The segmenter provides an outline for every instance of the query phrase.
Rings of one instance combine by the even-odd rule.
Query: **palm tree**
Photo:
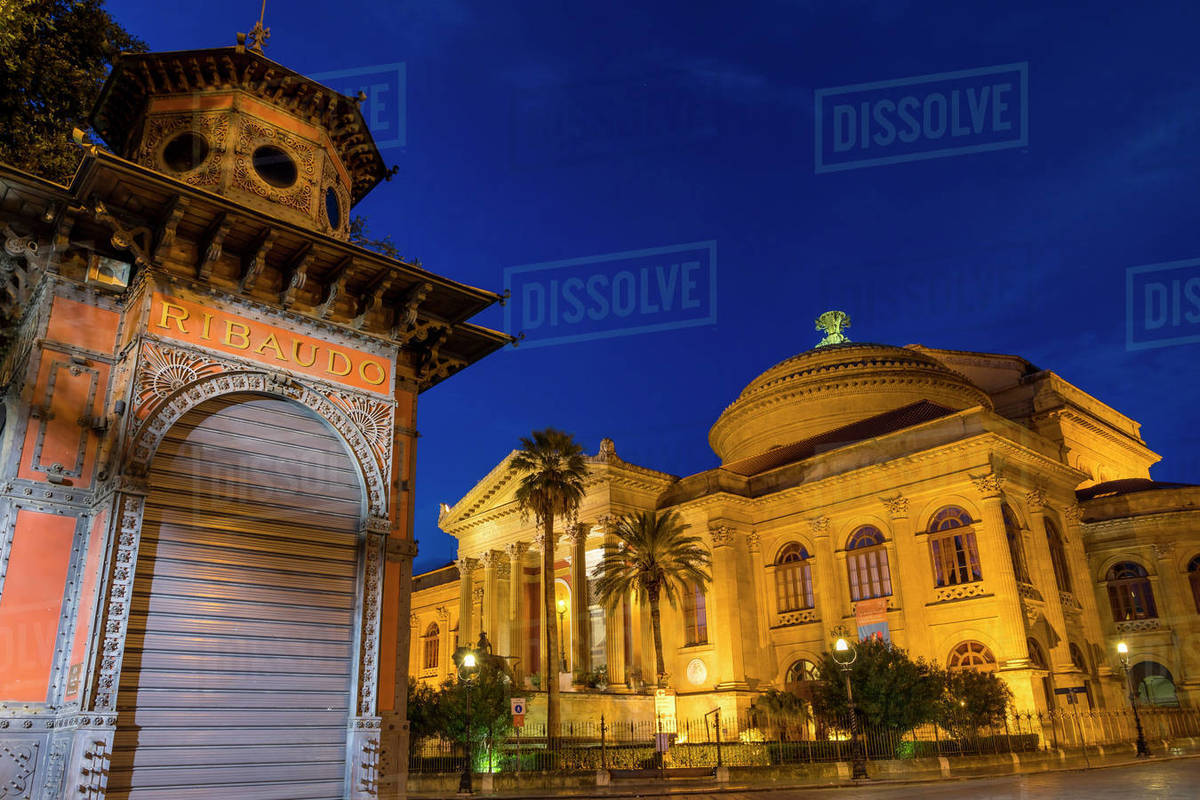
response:
[[[533,515],[545,538],[542,568],[544,590],[545,620],[543,640],[542,685],[547,689],[547,736],[557,737],[560,725],[559,686],[552,664],[559,649],[557,631],[553,622],[556,612],[555,599],[554,516],[573,519],[584,496],[584,481],[588,473],[582,447],[576,443],[572,435],[552,428],[546,428],[521,439],[521,448],[512,458],[509,468],[522,475],[514,496],[523,513]]]
[[[592,573],[596,581],[594,588],[599,603],[609,609],[613,609],[632,592],[642,601],[649,603],[656,660],[657,685],[664,685],[665,672],[661,632],[660,599],[665,596],[672,608],[676,608],[678,598],[693,586],[702,588],[712,580],[706,569],[711,566],[711,557],[700,537],[683,534],[688,526],[675,511],[660,515],[650,511],[625,515],[618,519],[610,531],[616,541],[605,544],[603,556]]]

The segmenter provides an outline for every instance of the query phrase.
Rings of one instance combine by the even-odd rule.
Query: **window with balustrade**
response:
[[[1056,524],[1050,518],[1045,518],[1044,522],[1049,548],[1051,562],[1058,590],[1062,592],[1072,592],[1071,580],[1064,543],[1060,532]]]
[[[953,670],[961,670],[968,669],[985,672],[995,671],[997,667],[996,659],[988,647],[977,641],[964,641],[953,649],[948,660],[948,669]]]
[[[892,591],[888,557],[882,532],[874,526],[866,525],[855,530],[848,539],[846,546],[847,553],[846,558],[851,600],[856,601],[867,599],[890,596]]]
[[[778,611],[782,613],[813,608],[814,604],[811,568],[811,557],[803,546],[794,542],[786,545],[780,550],[775,561],[775,580]]]
[[[941,587],[969,583],[981,580],[982,576],[977,545],[971,517],[965,510],[956,506],[946,506],[935,513],[931,520],[928,530],[935,585]]]
[[[1143,566],[1134,562],[1120,562],[1109,569],[1106,575],[1106,584],[1114,621],[1118,622],[1157,618],[1158,614],[1149,575]]]
[[[423,636],[423,670],[434,670],[438,668],[439,650],[439,638],[440,630],[437,623],[431,623],[427,628]]]

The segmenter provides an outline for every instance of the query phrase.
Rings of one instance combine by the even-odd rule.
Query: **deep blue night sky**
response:
[[[833,307],[850,313],[852,340],[1019,354],[1142,422],[1144,438],[1165,460],[1151,472],[1155,479],[1200,482],[1195,403],[1200,343],[1131,350],[1126,343],[1126,269],[1200,257],[1194,188],[1200,173],[1200,94],[1194,50],[1200,7],[1190,3],[1046,3],[756,2],[741,5],[683,2],[576,4],[543,1],[273,2],[267,8],[270,58],[308,74],[406,65],[406,144],[383,150],[399,172],[358,207],[373,227],[432,270],[474,285],[500,291],[507,267],[703,241],[716,241],[716,324],[498,353],[422,396],[417,493],[418,571],[453,558],[453,541],[436,529],[437,503],[456,501],[531,429],[552,425],[574,432],[590,453],[609,435],[625,459],[684,476],[718,464],[707,444],[708,427],[751,378],[772,364],[817,343],[813,317]],[[1028,146],[821,174],[814,170],[814,92],[819,89],[1025,62],[1028,66]],[[150,0],[108,0],[114,16],[156,50],[228,46],[258,15],[254,0],[209,0],[183,17]],[[1157,330],[1154,336],[1196,336],[1186,321]],[[475,321],[502,328],[502,311],[494,308]],[[1194,266],[1172,272],[1174,279],[1200,275]]]

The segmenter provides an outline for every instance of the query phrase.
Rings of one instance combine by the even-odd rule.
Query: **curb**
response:
[[[562,787],[552,791],[541,790],[542,793],[517,792],[491,793],[476,792],[474,796],[494,800],[507,800],[511,798],[522,800],[557,800],[561,798],[646,798],[806,790],[832,790],[862,786],[885,787],[973,781],[1007,777],[1072,772],[1081,772],[1152,764],[1196,758],[1200,758],[1200,753],[1153,756],[1087,766],[1069,766],[1032,770],[1021,770],[966,776],[954,776],[919,778],[872,779],[867,781],[848,781],[813,783],[765,784],[761,783],[737,785],[723,784],[712,782],[698,785],[656,786],[615,791],[595,791],[583,786],[578,790],[568,787]],[[459,797],[452,793],[438,792],[411,792],[406,795],[413,800],[440,800]]]

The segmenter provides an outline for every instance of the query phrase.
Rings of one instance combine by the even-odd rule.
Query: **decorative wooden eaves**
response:
[[[90,225],[132,264],[197,284],[201,290],[216,290],[398,346],[424,389],[512,341],[512,337],[466,322],[471,317],[501,299],[500,295],[452,281],[422,268],[321,234],[176,180],[93,147],[89,148],[70,191],[89,199],[79,205]]]

